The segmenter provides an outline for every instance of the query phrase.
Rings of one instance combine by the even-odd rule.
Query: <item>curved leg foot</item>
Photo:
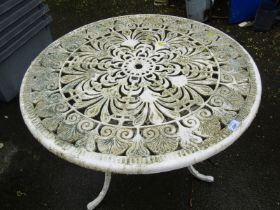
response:
[[[108,191],[111,180],[111,173],[107,172],[105,174],[104,184],[102,189],[97,198],[94,199],[94,200],[87,204],[87,208],[88,210],[92,210],[99,205],[104,198],[107,193],[107,191]]]
[[[200,180],[207,182],[214,182],[214,178],[215,177],[211,176],[204,175],[199,172],[192,166],[192,165],[188,167],[188,169],[193,176]]]

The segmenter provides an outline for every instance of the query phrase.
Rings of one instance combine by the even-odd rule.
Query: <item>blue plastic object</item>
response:
[[[258,8],[259,8],[261,0],[230,0],[230,8],[229,23],[234,24],[255,19],[256,13]]]

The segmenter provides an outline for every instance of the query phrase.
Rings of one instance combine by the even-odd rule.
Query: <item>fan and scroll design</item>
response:
[[[44,127],[49,131],[55,134],[58,141],[64,141],[91,152],[127,156],[144,156],[163,154],[175,151],[182,150],[192,153],[200,149],[202,142],[218,134],[231,120],[236,118],[241,108],[245,103],[250,90],[249,68],[245,58],[229,39],[203,25],[196,25],[192,22],[185,20],[143,15],[122,17],[96,23],[86,26],[63,37],[41,55],[39,60],[34,67],[32,82],[32,98],[35,111]]]

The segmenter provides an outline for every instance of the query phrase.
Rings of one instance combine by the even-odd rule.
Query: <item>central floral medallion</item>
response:
[[[135,57],[137,58],[132,58],[125,60],[122,67],[123,73],[124,71],[127,76],[134,76],[135,78],[135,79],[139,77],[144,77],[149,75],[153,73],[156,65],[154,61],[150,59],[142,57]]]
[[[159,29],[152,31],[143,28],[138,30],[116,31],[88,41],[75,50],[65,63],[60,75],[60,82],[61,90],[68,102],[76,111],[93,120],[107,124],[122,126],[144,126],[157,125],[180,119],[202,107],[216,89],[219,72],[217,64],[209,49],[187,35]]]
[[[82,153],[89,152],[92,156],[98,153],[114,155],[108,156],[113,163],[127,161],[128,165],[136,163],[143,164],[159,162],[157,155],[172,153],[170,157],[175,154],[179,157],[186,156],[205,149],[231,135],[232,131],[227,127],[233,122],[238,121],[242,123],[249,113],[256,95],[256,88],[254,68],[249,57],[237,43],[215,29],[189,20],[175,17],[152,15],[138,15],[114,18],[93,23],[76,30],[56,41],[49,47],[34,61],[27,74],[24,88],[27,93],[23,99],[26,105],[32,104],[27,110],[31,112],[30,117],[38,126],[36,134],[40,131],[45,138],[55,137],[55,143],[67,148],[72,145]],[[120,160],[116,156],[122,156]]]

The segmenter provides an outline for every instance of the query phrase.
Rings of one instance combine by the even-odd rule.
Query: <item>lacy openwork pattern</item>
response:
[[[227,126],[233,119],[241,123],[247,116],[255,99],[256,93],[255,74],[253,66],[247,54],[236,42],[219,31],[208,26],[185,19],[168,16],[143,15],[113,18],[87,25],[64,36],[48,47],[32,64],[25,78],[23,101],[28,111],[29,118],[34,121],[42,135],[48,135],[55,138],[56,143],[66,147],[73,146],[84,152],[111,154],[115,156],[144,157],[162,155],[176,151],[182,156],[205,149],[229,136],[232,132]]]

